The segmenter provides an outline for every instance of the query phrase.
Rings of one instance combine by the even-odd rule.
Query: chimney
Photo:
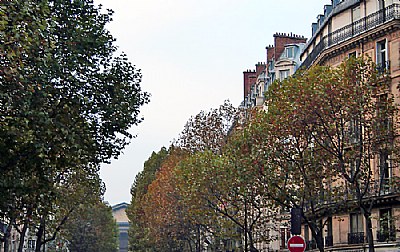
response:
[[[243,72],[244,82],[244,101],[249,94],[250,94],[251,88],[252,85],[255,84],[256,80],[256,74],[255,70],[247,70]]]
[[[256,76],[260,75],[262,71],[264,71],[266,68],[266,63],[264,62],[259,62],[255,65],[256,67]]]
[[[274,56],[274,46],[270,45],[266,47],[267,61],[268,62],[272,60]]]

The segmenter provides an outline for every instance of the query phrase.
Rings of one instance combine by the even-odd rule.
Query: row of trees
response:
[[[390,78],[377,72],[371,60],[350,58],[336,68],[319,66],[303,71],[283,81],[275,81],[266,94],[266,110],[239,111],[227,103],[209,112],[202,112],[189,120],[178,140],[168,149],[164,148],[155,154],[145,163],[144,170],[138,174],[132,187],[132,200],[128,213],[132,227],[130,231],[130,245],[132,251],[202,251],[205,246],[215,251],[231,251],[235,249],[242,251],[258,251],[256,244],[268,243],[277,238],[274,234],[274,229],[287,222],[286,209],[301,208],[304,223],[308,225],[320,251],[324,251],[323,236],[327,218],[337,213],[359,210],[364,215],[370,251],[374,251],[371,218],[372,209],[376,204],[376,198],[387,188],[399,188],[399,179],[387,180],[388,161],[393,168],[397,163],[398,145],[395,140],[397,107],[391,94]]]
[[[112,10],[103,11],[90,0],[0,0],[0,202],[0,220],[6,228],[1,238],[5,251],[9,250],[8,246],[11,232],[14,227],[20,234],[20,245],[17,251],[21,251],[27,231],[34,234],[36,238],[36,251],[40,250],[43,245],[56,238],[73,212],[77,211],[81,205],[99,204],[105,189],[98,174],[100,164],[118,156],[133,136],[127,131],[130,127],[141,122],[138,108],[148,102],[149,95],[140,89],[141,72],[129,62],[124,54],[114,57],[117,48],[114,44],[115,40],[104,26],[111,20]]]

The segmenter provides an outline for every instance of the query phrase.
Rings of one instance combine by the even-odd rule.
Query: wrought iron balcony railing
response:
[[[394,229],[389,229],[385,230],[377,231],[377,238],[378,242],[385,242],[392,241],[396,241],[396,230]]]
[[[367,16],[363,18],[339,29],[323,37],[306,58],[301,66],[309,68],[314,61],[321,53],[323,51],[331,46],[335,45],[363,33],[389,21],[396,19],[400,19],[400,4],[393,4],[383,9],[378,11]]]
[[[348,244],[359,244],[364,243],[365,239],[364,232],[356,232],[354,233],[348,233]]]

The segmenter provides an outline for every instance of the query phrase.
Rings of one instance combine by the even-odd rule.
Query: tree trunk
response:
[[[23,252],[23,248],[25,241],[25,237],[28,229],[29,221],[29,220],[31,217],[33,210],[31,207],[28,207],[28,208],[24,222],[23,227],[20,233],[20,237],[19,242],[18,252]]]
[[[372,227],[372,222],[370,216],[371,214],[367,211],[363,210],[364,212],[364,216],[366,223],[366,235],[368,243],[369,251],[370,252],[375,252],[374,243]]]
[[[323,252],[324,250],[324,243],[323,239],[322,232],[318,232],[315,238],[316,243],[317,247],[318,248],[320,252]]]
[[[41,247],[44,245],[43,241],[45,230],[44,231],[45,226],[44,217],[42,217],[40,221],[40,225],[38,230],[36,234],[36,243],[35,252],[40,252]]]
[[[245,213],[244,220],[244,230],[245,246],[245,252],[248,252],[248,229],[247,216],[248,218],[247,211],[247,203],[245,199],[244,204],[244,215]]]
[[[322,233],[323,228],[319,228],[318,229],[317,224],[313,223],[309,223],[309,226],[311,230],[313,238],[315,239],[317,247],[320,252],[324,252],[324,243]]]
[[[23,252],[23,248],[24,246],[26,233],[28,228],[28,224],[26,220],[23,226],[22,230],[20,234],[19,244],[18,248],[18,252]]]
[[[259,252],[259,251],[256,247],[255,249],[253,237],[252,234],[252,233],[250,230],[248,233],[249,240],[250,252]]]

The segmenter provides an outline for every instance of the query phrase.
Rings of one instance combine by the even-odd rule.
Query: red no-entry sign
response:
[[[305,240],[300,236],[292,236],[288,241],[287,245],[290,252],[304,252],[306,248]]]

